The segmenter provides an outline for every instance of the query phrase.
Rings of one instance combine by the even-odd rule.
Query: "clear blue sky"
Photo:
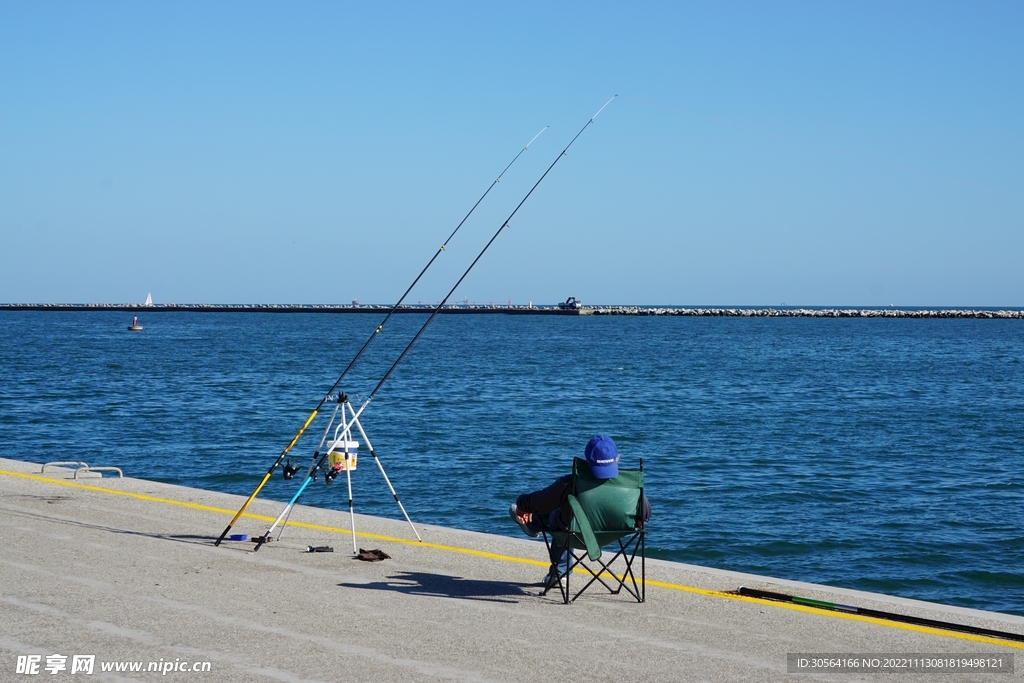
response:
[[[155,302],[393,302],[503,166],[542,126],[551,125],[481,206],[410,300],[437,301],[570,138],[610,96],[620,94],[561,161],[455,295],[457,300],[550,303],[574,294],[586,303],[800,305],[1024,305],[1024,6],[1021,2],[596,4],[592,3],[83,3],[3,2],[0,13],[0,302],[138,302],[152,291]]]

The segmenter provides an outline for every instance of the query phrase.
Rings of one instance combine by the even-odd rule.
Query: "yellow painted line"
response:
[[[648,580],[646,585],[678,590],[708,596],[747,602],[819,615],[868,623],[911,631],[1003,646],[1024,650],[1024,643],[990,637],[886,620],[872,617],[829,610],[791,603],[786,603],[719,591],[704,589],[682,585]]]
[[[146,501],[172,505],[216,513],[232,515],[235,511],[226,509],[142,494],[54,479],[38,475],[0,470],[0,474],[75,488],[122,496]],[[365,538],[466,554],[505,561],[548,567],[550,563],[476,550],[362,532],[357,532],[356,535]],[[290,521],[289,526],[349,535],[350,529],[341,528],[295,521]],[[275,518],[246,512],[243,517],[268,522],[274,522]]]
[[[40,481],[68,487],[94,491],[110,494],[123,496],[151,502],[156,502],[212,512],[228,514],[234,514],[235,511],[182,501],[161,498],[147,495],[88,485],[75,482],[54,479],[42,476],[3,470],[0,470],[0,474],[21,478]],[[273,518],[248,514],[244,516],[265,521],[274,521]]]
[[[798,604],[781,602],[678,584],[651,580],[647,580],[646,585],[710,597],[727,599],[792,610],[816,615],[874,624],[880,626],[1024,650],[1024,643],[885,620],[866,616],[826,610]],[[33,480],[69,487],[128,497],[149,502],[155,502],[228,515],[235,514],[232,510],[101,487],[54,479],[38,475],[1,470],[0,475],[4,475]],[[501,561],[547,567],[549,563],[535,560],[471,549],[361,532],[355,534],[364,538],[476,556]],[[350,535],[350,529],[300,522],[290,522],[291,526],[334,533]],[[246,513],[244,517],[269,522],[276,521],[271,517]]]

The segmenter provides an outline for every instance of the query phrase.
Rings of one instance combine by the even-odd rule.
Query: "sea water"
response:
[[[620,446],[624,467],[644,463],[647,492],[654,508],[647,550],[654,557],[1024,615],[1024,322],[1010,320],[786,319],[440,315],[366,409],[361,422],[413,521],[508,535],[521,533],[506,514],[510,501],[564,473],[594,433],[611,434]],[[383,316],[375,314],[144,313],[142,333],[126,331],[132,315],[113,312],[1,312],[0,317],[0,446],[4,457],[36,461],[71,460],[122,467],[127,475],[247,496]],[[425,317],[405,313],[391,320],[341,387],[358,403],[369,394]],[[383,479],[365,452],[353,477],[357,512],[401,518]],[[299,502],[340,509],[348,507],[344,479],[325,485],[321,476]],[[305,468],[325,426],[321,415],[292,452]],[[287,501],[302,478],[284,481],[278,470],[260,497]],[[224,520],[211,519],[210,535],[220,534]]]

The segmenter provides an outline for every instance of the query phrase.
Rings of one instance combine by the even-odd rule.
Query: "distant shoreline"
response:
[[[555,305],[528,305],[494,304],[484,305],[448,304],[441,310],[442,314],[566,315],[573,316],[674,316],[697,317],[797,317],[820,318],[938,318],[973,319],[1024,319],[1024,309],[970,308],[920,308],[914,307],[894,308],[820,307],[684,307],[648,306],[585,306],[579,309],[563,309]],[[121,304],[0,304],[0,311],[89,311],[164,312],[333,313],[382,313],[392,309],[390,304],[338,305],[332,304],[156,304],[150,305],[125,303]],[[396,313],[428,313],[433,311],[434,305],[400,305]]]

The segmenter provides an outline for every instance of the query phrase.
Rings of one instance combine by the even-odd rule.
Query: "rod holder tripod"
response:
[[[324,468],[327,483],[333,481],[342,470],[346,475],[353,553],[358,554],[355,525],[352,471],[356,469],[359,443],[353,439],[353,427],[357,431],[381,473],[394,499],[417,539],[423,541],[404,507],[358,418],[365,406],[366,402],[356,411],[346,394],[339,393],[336,406],[325,429],[319,445],[314,454],[306,477],[299,489],[266,533],[257,541],[254,551],[258,551],[261,546],[268,541],[275,530],[280,526],[277,539],[281,538],[297,500],[305,489],[316,477],[317,472]],[[321,454],[326,442],[328,448]]]

